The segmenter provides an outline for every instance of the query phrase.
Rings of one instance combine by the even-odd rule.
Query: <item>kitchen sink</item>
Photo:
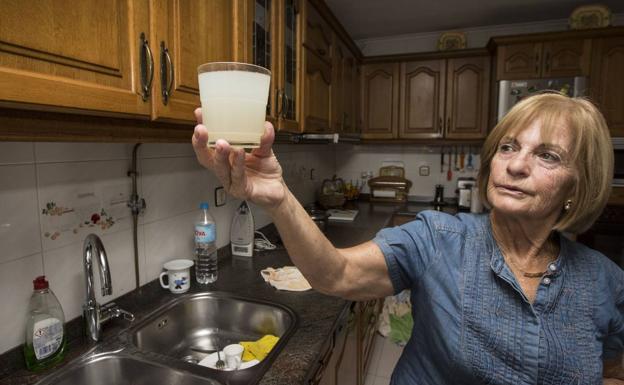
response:
[[[295,329],[297,317],[292,310],[282,305],[265,301],[245,298],[218,292],[210,292],[182,296],[156,310],[132,328],[130,335],[131,342],[138,350],[162,355],[191,364],[196,364],[208,355],[227,345],[241,341],[255,341],[268,333],[280,337],[279,341],[268,356],[260,364],[236,372],[246,372],[257,381],[270,365]],[[216,371],[202,366],[200,368]],[[236,377],[242,379],[240,373]]]
[[[198,376],[182,371],[131,356],[108,353],[92,356],[85,360],[73,364],[46,378],[36,385],[77,385],[81,384],[98,385],[169,385],[173,384],[186,385],[221,385],[215,380]]]

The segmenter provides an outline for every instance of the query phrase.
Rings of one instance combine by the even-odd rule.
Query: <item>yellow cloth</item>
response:
[[[273,335],[266,335],[256,341],[241,341],[240,343],[244,348],[243,356],[242,357],[242,361],[246,362],[255,359],[262,361],[268,354],[277,343],[280,338]]]

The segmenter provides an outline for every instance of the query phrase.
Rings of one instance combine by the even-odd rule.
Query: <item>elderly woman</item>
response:
[[[281,168],[271,149],[275,133],[268,122],[260,147],[248,154],[219,140],[215,150],[207,148],[207,131],[201,123],[194,128],[193,145],[199,162],[216,173],[230,195],[257,203],[271,215],[291,258],[317,291],[354,300],[381,298],[410,288],[415,326],[393,373],[391,384],[623,384],[622,354],[624,350],[624,271],[603,255],[563,236],[562,232],[573,234],[586,230],[603,210],[609,194],[613,163],[611,142],[604,118],[590,102],[557,94],[541,94],[519,102],[497,125],[484,143],[478,180],[483,200],[491,210],[488,215],[459,214],[454,216],[427,210],[405,225],[380,231],[373,240],[350,248],[337,249],[319,231],[283,181]]]

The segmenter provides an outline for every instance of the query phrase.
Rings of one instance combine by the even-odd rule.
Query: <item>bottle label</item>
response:
[[[216,237],[215,224],[196,224],[195,227],[195,243],[210,243],[215,241]]]
[[[46,318],[35,323],[33,333],[33,346],[35,355],[38,360],[41,360],[55,353],[60,348],[63,338],[63,324],[56,318]]]

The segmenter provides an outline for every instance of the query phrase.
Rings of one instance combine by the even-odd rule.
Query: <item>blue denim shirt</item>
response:
[[[412,334],[393,372],[391,385],[422,384],[438,385],[449,384],[602,384],[602,361],[606,358],[616,358],[624,349],[624,271],[600,253],[560,236],[560,255],[542,278],[533,303],[527,300],[492,236],[489,215],[459,214],[455,216],[433,211],[424,211],[416,219],[402,226],[380,230],[374,240],[384,254],[395,293],[410,288],[414,325]]]

